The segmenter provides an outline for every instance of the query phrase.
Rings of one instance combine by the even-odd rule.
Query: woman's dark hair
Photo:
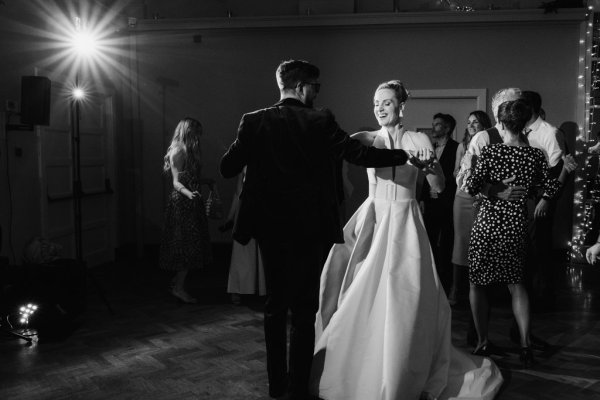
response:
[[[532,108],[525,100],[519,99],[517,100],[504,102],[499,106],[498,113],[498,118],[500,122],[504,124],[505,129],[515,134],[518,134],[520,138],[523,142],[528,143],[527,139],[524,134],[523,131],[527,122],[532,118]]]
[[[477,120],[482,126],[483,130],[486,130],[492,127],[491,119],[486,112],[480,110],[476,110],[469,113],[469,117],[474,115]],[[469,144],[472,137],[469,133],[468,129],[465,129],[464,136],[462,142],[465,150],[467,150]]]

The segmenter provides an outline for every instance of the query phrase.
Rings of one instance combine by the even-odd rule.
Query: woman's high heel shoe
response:
[[[507,355],[506,354],[503,349],[497,346],[488,340],[486,343],[476,348],[472,353],[474,355],[482,356],[484,357],[488,357],[492,355],[503,356]]]
[[[486,357],[490,356],[491,352],[489,347],[490,347],[489,343],[486,343],[482,345],[473,350],[472,353],[474,355],[485,357]]]
[[[174,288],[171,290],[171,294],[175,297],[180,301],[184,303],[191,304],[195,304],[198,302],[195,298],[191,296],[186,292],[182,289],[179,290]]]
[[[530,369],[534,362],[533,355],[533,353],[530,347],[522,347],[521,350],[520,357],[519,357],[523,367],[524,368],[528,369],[529,367]]]

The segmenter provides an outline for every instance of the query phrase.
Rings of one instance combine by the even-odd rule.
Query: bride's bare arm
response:
[[[360,131],[350,135],[351,138],[359,140],[363,145],[368,146],[372,146],[375,139],[377,135],[377,131]]]
[[[367,174],[369,185],[369,197],[373,197],[375,196],[376,184],[376,180],[375,169],[373,168],[367,168]]]
[[[409,151],[408,154],[410,163],[423,171],[432,190],[441,193],[445,188],[445,178],[441,166],[435,156],[432,148],[425,147],[415,151]]]
[[[428,167],[424,170],[429,184],[432,189],[439,193],[441,193],[445,188],[445,179],[440,163],[435,159],[433,163]]]
[[[423,165],[419,166],[425,174],[427,180],[432,190],[441,193],[445,188],[445,178],[440,164],[436,157],[430,138],[426,135],[419,132],[415,138],[418,144],[414,147],[418,149],[415,153],[415,155]]]
[[[355,133],[351,135],[351,137],[360,141],[364,145],[368,146],[372,146],[377,135],[377,131],[361,131]],[[369,196],[372,198],[375,194],[376,183],[375,170],[371,168],[367,168],[367,175],[369,183]]]

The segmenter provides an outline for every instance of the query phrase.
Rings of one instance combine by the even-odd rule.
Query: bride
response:
[[[427,160],[434,155],[431,143],[426,134],[404,130],[402,123],[403,109],[409,94],[399,80],[379,84],[374,96],[374,112],[381,129],[374,132],[361,132],[354,135],[364,143],[381,148],[405,149],[411,156],[411,163],[397,167],[368,169],[369,196],[344,227],[344,243],[334,245],[330,252],[321,277],[320,307],[317,314],[315,352],[311,382],[313,393],[326,400],[492,399],[502,385],[502,376],[493,361],[456,350],[451,343],[451,310],[436,272],[430,245],[415,195],[419,169],[423,169],[431,187],[440,193],[444,188],[443,174],[437,160]]]

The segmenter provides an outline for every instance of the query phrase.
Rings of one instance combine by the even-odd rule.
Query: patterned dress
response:
[[[165,213],[165,220],[160,250],[159,267],[166,270],[175,271],[201,268],[208,265],[212,262],[212,257],[207,219],[205,212],[204,202],[201,197],[191,200],[184,195],[173,189],[169,197]],[[200,191],[200,186],[194,174],[183,170],[179,175],[179,182],[191,191]]]
[[[469,265],[469,278],[472,283],[478,285],[487,285],[495,283],[512,284],[523,282],[523,270],[526,252],[527,216],[527,197],[515,201],[507,201],[496,198],[483,198],[481,205],[472,230],[468,253]],[[466,186],[469,194],[476,195],[485,183],[495,184],[513,176],[517,177],[510,185],[526,187],[530,195],[536,186],[541,183],[547,196],[554,197],[560,188],[560,183],[548,176],[548,166],[542,151],[529,146],[521,147],[497,144],[486,146],[482,151],[472,175],[468,178]]]

